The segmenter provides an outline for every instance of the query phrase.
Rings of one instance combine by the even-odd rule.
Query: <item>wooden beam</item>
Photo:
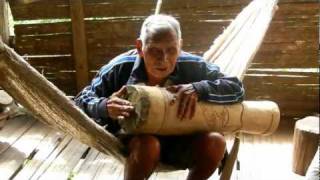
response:
[[[44,77],[12,49],[10,48],[0,40],[0,86],[12,96],[16,100],[32,113],[36,118],[78,139],[83,143],[95,148],[101,152],[108,154],[123,162],[124,159],[120,152],[122,145],[114,136],[109,133],[102,127],[98,125],[84,113],[57,88]]]
[[[88,71],[87,50],[86,32],[85,31],[84,16],[82,0],[70,0],[70,12],[72,23],[73,48],[73,55],[75,63],[76,74],[77,90],[80,91],[88,84],[89,80]]]
[[[9,44],[9,12],[9,5],[7,0],[0,0],[0,37],[4,43]]]

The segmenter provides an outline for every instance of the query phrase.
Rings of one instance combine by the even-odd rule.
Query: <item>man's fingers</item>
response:
[[[130,117],[130,113],[134,110],[134,107],[133,106],[129,106],[116,104],[107,104],[108,112],[110,117],[114,119],[118,119],[119,121],[119,117],[123,117],[122,119],[129,117]]]
[[[176,85],[174,86],[170,86],[165,89],[169,91],[172,93],[177,93],[181,87],[181,86]]]
[[[189,120],[190,118],[191,120],[194,116],[196,110],[197,96],[193,94],[191,97],[190,110]]]
[[[181,121],[183,118],[184,114],[186,106],[187,106],[188,100],[189,99],[188,96],[182,95],[181,96],[181,97],[178,109],[178,117]]]
[[[116,97],[115,97],[111,99],[106,103],[110,104],[114,104],[112,103],[123,105],[131,105],[131,102],[127,101],[127,100]]]
[[[115,107],[119,110],[117,111],[123,112],[123,111],[127,112],[131,112],[134,108],[133,106],[121,105],[115,105]]]
[[[129,117],[130,115],[130,113],[123,111],[122,113],[121,111],[121,115],[125,117]]]
[[[107,104],[107,107],[109,111],[109,114],[112,113],[120,114],[122,112],[129,112],[133,111],[134,107],[133,106],[129,106],[116,104]]]
[[[190,114],[192,110],[191,107],[192,109],[192,101],[191,96],[192,95],[188,96],[185,108],[183,113],[182,118],[183,119],[188,118],[186,117],[190,116]]]

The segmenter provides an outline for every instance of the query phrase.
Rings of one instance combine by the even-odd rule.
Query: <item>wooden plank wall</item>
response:
[[[314,0],[280,0],[279,11],[277,12],[261,48],[258,53],[251,68],[248,72],[244,82],[247,89],[247,99],[269,99],[278,102],[284,116],[299,117],[318,111],[319,104],[318,100],[319,88],[318,73],[310,72],[306,68],[317,68],[318,31],[317,26],[319,10],[318,1]],[[36,0],[32,1],[12,0],[10,4],[15,22],[15,44],[14,48],[51,81],[68,94],[74,95],[77,93],[75,77],[75,65],[73,56],[72,33],[70,14],[69,0]],[[138,37],[140,27],[144,18],[153,13],[156,5],[156,0],[83,0],[84,8],[86,38],[87,42],[88,67],[91,79],[97,70],[115,56],[134,47],[134,40]],[[174,15],[181,21],[184,44],[184,49],[200,55],[207,50],[212,41],[251,0],[164,0],[161,12]],[[43,19],[51,22],[44,22]]]
[[[319,63],[318,53],[319,31],[318,27],[319,13],[319,2],[315,1],[304,1],[284,2],[280,0],[279,9],[276,13],[272,23],[267,33],[263,43],[255,58],[251,67],[247,73],[244,83],[247,89],[247,99],[269,99],[279,103],[281,114],[289,119],[296,118],[300,118],[312,114],[319,113]]]

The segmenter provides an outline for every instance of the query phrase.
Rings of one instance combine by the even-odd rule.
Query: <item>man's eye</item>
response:
[[[151,48],[150,47],[149,52],[153,54],[157,54],[161,51],[156,48]]]

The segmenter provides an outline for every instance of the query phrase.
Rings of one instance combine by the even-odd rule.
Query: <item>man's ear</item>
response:
[[[142,43],[141,39],[136,39],[136,48],[138,53],[140,57],[143,57],[142,44]]]

